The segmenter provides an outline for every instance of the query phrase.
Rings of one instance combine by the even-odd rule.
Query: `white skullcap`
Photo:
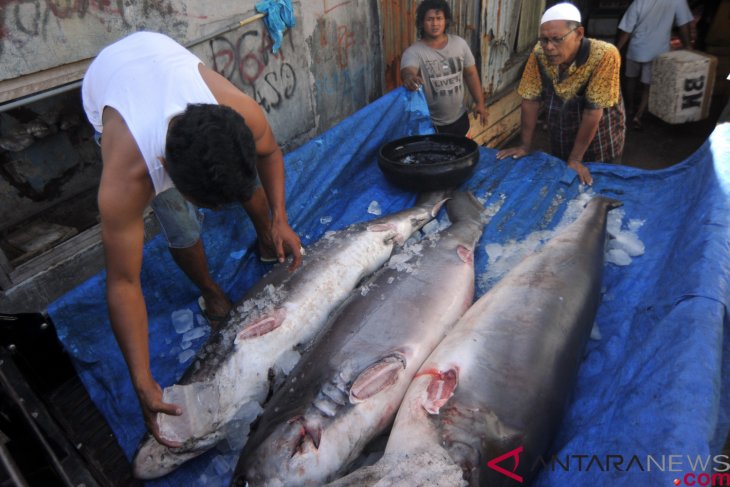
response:
[[[557,4],[546,10],[541,19],[541,25],[547,22],[557,20],[574,21],[580,23],[581,21],[581,13],[575,5],[566,2]]]

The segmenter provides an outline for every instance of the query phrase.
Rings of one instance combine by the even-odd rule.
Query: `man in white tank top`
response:
[[[283,156],[262,110],[257,103],[216,72],[205,67],[198,58],[167,36],[149,32],[137,32],[118,41],[101,51],[85,75],[82,88],[84,108],[91,123],[101,135],[102,171],[98,199],[107,273],[107,295],[111,325],[128,366],[148,429],[163,445],[178,446],[160,438],[156,421],[157,413],[180,415],[180,407],[162,402],[162,390],[151,374],[148,341],[148,321],[140,280],[144,234],[143,211],[151,203],[167,237],[174,260],[200,289],[211,325],[217,325],[213,317],[223,320],[233,305],[210,275],[199,233],[197,210],[187,202],[213,209],[229,203],[241,203],[251,219],[259,238],[259,249],[283,263],[286,252],[293,255],[290,271],[301,264],[300,240],[289,225],[285,205]]]

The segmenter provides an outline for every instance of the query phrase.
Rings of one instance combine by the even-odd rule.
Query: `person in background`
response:
[[[464,103],[464,83],[475,102],[474,112],[479,115],[480,123],[485,124],[487,117],[479,75],[472,52],[464,39],[458,36],[446,33],[452,20],[450,7],[445,0],[423,0],[417,8],[416,23],[419,39],[404,51],[401,61],[401,77],[405,88],[414,92],[423,86],[433,124],[437,133],[447,133],[459,135],[466,135],[469,129],[469,119]]]
[[[627,104],[629,113],[633,113],[632,127],[639,131],[642,127],[642,117],[648,105],[649,93],[652,77],[652,61],[658,56],[670,50],[670,39],[673,25],[679,26],[680,38],[684,48],[691,48],[689,24],[694,18],[686,0],[634,0],[625,13],[618,26],[619,32],[616,46],[620,52],[628,42],[625,67]],[[641,99],[638,109],[634,112],[634,102],[637,80],[641,82]]]
[[[111,325],[129,370],[133,386],[140,402],[146,426],[158,441],[168,446],[180,446],[160,439],[156,414],[182,415],[180,406],[163,402],[161,388],[152,376],[148,343],[148,317],[140,280],[144,239],[144,210],[150,203],[165,235],[175,262],[202,292],[201,303],[212,327],[219,325],[233,305],[209,273],[201,240],[197,206],[215,209],[230,203],[240,203],[251,219],[259,239],[259,251],[283,263],[286,251],[294,255],[290,270],[294,270],[301,262],[300,239],[289,226],[285,208],[283,156],[262,110],[257,103],[216,72],[205,67],[197,57],[169,37],[153,32],[139,32],[130,35],[103,49],[89,67],[82,84],[83,105],[89,120],[99,134],[103,166],[98,195],[102,240],[105,253],[107,297]]]
[[[583,161],[596,161],[620,163],[625,139],[625,114],[620,88],[620,54],[613,44],[585,37],[579,10],[571,3],[559,3],[545,11],[542,17],[538,42],[529,57],[517,91],[523,99],[521,106],[521,145],[498,152],[497,159],[519,158],[530,153],[535,128],[541,103],[545,104],[551,154],[566,161],[568,166],[577,172],[582,184],[592,184],[593,178]]]

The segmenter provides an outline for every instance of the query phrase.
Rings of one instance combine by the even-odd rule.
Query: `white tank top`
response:
[[[187,105],[193,103],[217,104],[216,99],[200,75],[198,65],[202,63],[200,59],[172,39],[162,34],[149,32],[139,32],[130,35],[104,48],[90,65],[82,83],[82,96],[84,109],[90,122],[98,132],[103,133],[102,116],[104,107],[109,106],[118,111],[128,127],[146,163],[156,195],[174,186],[159,158],[164,157],[166,136],[170,119],[185,110]]]

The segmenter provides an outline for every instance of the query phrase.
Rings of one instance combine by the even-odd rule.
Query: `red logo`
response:
[[[513,450],[491,460],[487,464],[488,467],[520,483],[523,483],[523,477],[513,473],[517,470],[519,463],[519,455],[523,450],[523,445]],[[510,471],[505,469],[497,464],[511,457],[514,457],[514,468]]]

